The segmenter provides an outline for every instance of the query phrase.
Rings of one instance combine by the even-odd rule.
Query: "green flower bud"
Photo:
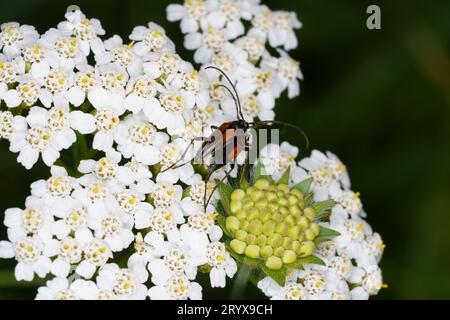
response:
[[[232,199],[230,200],[242,200],[245,196],[245,191],[241,189],[238,189],[234,190],[231,194],[230,198]]]
[[[292,239],[291,239],[288,237],[284,237],[283,239],[283,243],[282,245],[284,249],[290,249],[292,244]]]
[[[296,189],[294,189],[290,190],[290,192],[291,194],[296,196],[299,199],[304,199],[304,195],[303,194],[300,190]]]
[[[320,234],[320,226],[316,223],[311,223],[310,228],[316,237]]]
[[[265,263],[268,268],[272,270],[277,270],[281,269],[282,265],[282,261],[279,257],[271,256],[267,258],[266,263]]]
[[[247,187],[246,194],[249,195],[253,192],[257,190],[255,187],[252,186],[248,188]]]
[[[255,202],[257,202],[264,197],[264,192],[260,190],[256,190],[251,193],[250,194],[250,198]]]
[[[225,224],[227,229],[232,233],[233,233],[238,230],[240,226],[240,222],[239,222],[238,218],[237,218],[233,216],[230,216],[226,218]]]
[[[288,264],[295,262],[297,258],[297,256],[295,252],[291,250],[285,250],[283,254],[282,259],[283,263]]]
[[[267,191],[265,195],[266,199],[270,202],[276,202],[277,200],[277,196],[275,192],[271,191]]]
[[[301,232],[301,228],[298,226],[293,226],[288,230],[287,234],[289,238],[290,237],[292,240],[296,240],[298,239]]]
[[[288,234],[287,233],[289,226],[287,223],[283,222],[278,222],[274,231],[283,236]]]
[[[244,199],[243,204],[243,206],[242,206],[244,210],[247,210],[254,207],[254,202],[252,200],[248,199]]]
[[[291,250],[292,250],[297,253],[299,252],[301,245],[302,244],[298,241],[293,241],[291,245]]]
[[[281,245],[282,243],[282,239],[283,239],[281,235],[275,233],[270,235],[269,234],[268,240],[268,244],[273,247],[277,247]]]
[[[267,208],[268,202],[266,199],[263,198],[261,199],[257,202],[255,202],[255,206],[258,210],[262,210]]]
[[[314,240],[315,236],[316,237],[314,233],[311,229],[309,229],[304,232],[305,238],[305,239],[310,241]]]
[[[251,221],[252,220],[257,219],[259,215],[259,210],[256,208],[254,207],[247,210],[247,220]]]
[[[257,236],[261,234],[262,233],[262,229],[263,225],[262,225],[261,221],[257,220],[252,220],[254,221],[251,221],[248,228],[248,232],[249,232]]]
[[[268,206],[268,210],[269,208],[270,212],[274,213],[278,211],[279,207],[279,205],[275,203],[269,203]]]
[[[298,256],[303,257],[309,256],[314,252],[315,246],[313,242],[311,241],[307,241],[303,242],[300,248]]]
[[[297,204],[299,207],[299,208],[303,210],[304,207],[305,209],[305,203],[304,199],[300,199]]]
[[[234,233],[234,237],[239,240],[241,241],[245,241],[247,236],[247,232],[242,230],[238,230]]]
[[[267,179],[261,178],[257,180],[254,185],[255,187],[262,190],[266,190],[269,187],[270,183]]]
[[[260,254],[263,258],[267,258],[269,257],[273,254],[273,250],[271,246],[265,245],[267,246],[262,247],[261,252],[260,250]]]
[[[240,229],[244,231],[247,231],[249,224],[250,223],[246,220],[240,220]]]
[[[278,204],[281,206],[286,206],[286,208],[289,204],[288,200],[284,197],[284,194],[283,197],[279,197],[278,200]]]
[[[280,192],[281,191],[285,193],[289,193],[290,191],[290,187],[289,189],[288,185],[284,184],[278,184],[277,188]]]
[[[270,221],[265,222],[263,226],[263,233],[267,236],[269,236],[273,234],[275,230],[276,224],[276,222],[272,220],[268,220]]]
[[[285,193],[281,191],[277,191],[276,195],[277,193],[277,199],[280,199],[285,197]]]
[[[290,214],[296,217],[298,217],[302,215],[302,211],[298,205],[291,205],[289,208],[289,210]]]
[[[256,244],[257,238],[255,235],[248,233],[250,234],[247,234],[245,243],[246,242],[248,244]]]
[[[256,245],[248,245],[245,249],[245,255],[250,258],[256,259],[260,257],[260,247]]]
[[[316,218],[316,212],[313,208],[309,207],[304,209],[304,216],[308,218],[311,222],[312,221]]]
[[[285,249],[282,247],[278,247],[274,249],[274,255],[281,258],[283,256]]]
[[[236,214],[242,207],[242,202],[239,200],[232,200],[230,204],[230,209],[232,213]]]
[[[235,216],[239,219],[242,220],[247,218],[247,214],[245,210],[242,209],[238,211]]]
[[[234,239],[230,242],[230,246],[233,251],[238,254],[243,254],[247,246],[245,242],[235,239]]]
[[[272,220],[275,220],[277,222],[282,222],[284,219],[283,215],[280,213],[274,213],[272,216]]]
[[[260,210],[260,212],[259,219],[263,222],[269,221],[271,219],[271,215],[270,211],[266,208],[262,210]]]
[[[303,230],[304,230],[308,229],[309,225],[309,222],[307,218],[303,216],[302,216],[300,217],[299,217],[297,221],[297,225]]]
[[[257,239],[257,244],[261,247],[265,246],[267,242],[267,237],[264,235],[259,235]]]
[[[286,216],[284,220],[290,227],[295,225],[296,223],[296,219],[291,215],[287,215],[289,216]]]
[[[288,197],[288,201],[290,205],[294,205],[297,204],[299,199],[297,199],[299,198],[293,195],[291,195]]]
[[[280,213],[285,217],[288,215],[289,215],[289,211],[288,208],[284,207],[286,206],[281,206],[278,211]]]

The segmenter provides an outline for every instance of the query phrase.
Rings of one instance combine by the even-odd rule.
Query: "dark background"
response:
[[[388,288],[381,291],[377,299],[415,299],[450,298],[450,153],[449,130],[450,112],[450,1],[335,1],[331,0],[297,1],[264,1],[272,9],[295,10],[305,26],[298,32],[299,48],[290,54],[301,61],[305,79],[301,86],[302,96],[291,101],[284,97],[277,101],[277,117],[303,127],[310,137],[313,148],[335,152],[348,166],[355,191],[360,191],[369,222],[383,237],[387,245],[381,265]],[[177,23],[165,22],[165,11],[168,1],[125,1],[121,0],[85,1],[15,0],[3,4],[0,13],[0,22],[14,21],[34,25],[41,33],[61,21],[68,5],[77,3],[87,16],[99,18],[108,36],[118,33],[125,39],[134,26],[153,21],[162,25],[176,44],[183,58],[192,61],[192,53],[182,50],[182,37]],[[16,162],[16,155],[7,151],[7,143],[3,140],[0,144],[0,212],[9,207],[22,206],[32,181],[49,176],[48,170],[41,165],[28,172]],[[13,274],[13,261],[0,260],[0,298],[33,298],[37,283],[16,283]],[[382,14],[382,30],[369,31],[366,27],[366,9],[369,4],[379,4]],[[213,290],[214,297],[228,296],[228,292]],[[289,139],[293,144],[302,145],[303,140]],[[0,228],[0,237],[5,238],[5,229]],[[301,151],[303,157],[308,151]]]

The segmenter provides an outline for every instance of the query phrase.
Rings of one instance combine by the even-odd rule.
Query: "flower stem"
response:
[[[252,269],[248,266],[244,264],[240,264],[238,272],[235,278],[234,277],[234,282],[231,294],[231,299],[234,300],[238,300],[243,298],[246,289],[252,274]]]

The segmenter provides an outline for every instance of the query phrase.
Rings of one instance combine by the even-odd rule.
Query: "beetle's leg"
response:
[[[208,205],[211,199],[219,184],[223,182],[230,174],[234,168],[235,167],[235,163],[233,162],[234,163],[230,163],[230,169],[226,172],[224,177],[220,180],[220,182],[215,185],[213,189],[208,198],[209,199],[206,199],[207,193],[207,184],[209,179],[211,175],[214,171],[211,171],[208,175],[205,181],[204,198],[204,209],[206,213],[207,204]]]
[[[183,153],[179,159],[171,165],[165,169],[161,171],[161,173],[166,171],[170,169],[176,169],[186,164],[191,162],[191,160],[185,162],[180,164],[179,163],[186,155],[188,151],[192,144],[196,141],[202,141],[203,139],[203,137],[195,137],[197,138],[193,138],[183,152]]]

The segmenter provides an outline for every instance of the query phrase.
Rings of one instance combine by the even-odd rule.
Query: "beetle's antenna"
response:
[[[277,120],[269,120],[265,121],[260,121],[249,123],[249,126],[253,128],[257,128],[265,125],[269,125],[278,124],[295,129],[296,130],[301,133],[301,134],[304,138],[306,143],[306,149],[309,149],[309,141],[308,137],[304,131],[299,127],[295,125],[283,121]]]
[[[244,117],[242,113],[242,109],[240,99],[236,89],[232,81],[231,80],[223,70],[215,66],[208,66],[204,68],[207,69],[214,69],[223,75],[226,79],[230,85],[232,87],[235,94],[235,95],[232,96],[235,97],[235,103],[237,100],[237,106],[236,104],[237,112],[237,116],[238,120],[244,120]],[[229,91],[231,94],[230,90]]]

